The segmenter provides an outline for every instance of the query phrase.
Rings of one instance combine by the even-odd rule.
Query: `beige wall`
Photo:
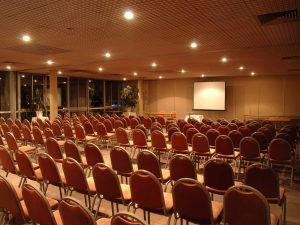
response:
[[[299,102],[300,94],[300,77],[294,76],[288,76],[264,77],[254,76],[256,77],[236,78],[214,79],[205,79],[210,81],[217,80],[226,80],[226,111],[199,111],[194,114],[201,114],[212,119],[221,118],[231,119],[236,118],[243,120],[245,115],[258,116],[300,116],[300,106]],[[204,79],[177,79],[175,80],[154,80],[144,81],[143,87],[144,103],[144,112],[167,112],[176,111],[178,118],[184,118],[187,113],[192,111],[193,105],[193,82],[200,81]]]

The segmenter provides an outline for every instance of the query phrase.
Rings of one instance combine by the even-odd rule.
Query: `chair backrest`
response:
[[[27,127],[29,126],[23,125],[22,126],[22,130],[23,136],[25,140],[26,141],[31,142],[33,141],[33,137],[29,128]]]
[[[134,214],[127,212],[119,212],[112,217],[110,225],[147,225],[149,224],[145,221],[141,219]]]
[[[181,132],[183,132],[183,129],[186,124],[189,124],[184,120],[178,120],[178,125]]]
[[[1,124],[2,132],[3,130],[4,135],[9,132],[11,132],[11,131],[8,125],[7,125],[5,122]]]
[[[112,148],[110,152],[110,156],[112,168],[114,170],[119,174],[130,174],[133,172],[133,168],[130,156],[129,155],[125,149],[121,147],[117,147],[117,146],[113,148]]]
[[[256,124],[252,123],[248,123],[247,125],[246,123],[246,127],[248,127],[250,129],[251,133],[251,134],[257,131],[257,127]]]
[[[243,135],[237,130],[231,130],[228,134],[228,135],[230,138],[233,144],[234,148],[239,148],[240,144],[241,139],[242,141]]]
[[[150,129],[150,133],[151,133],[156,130],[161,131],[162,133],[162,130],[163,132],[162,127],[156,125],[152,125]]]
[[[55,137],[52,130],[50,128],[46,128],[44,131],[44,133],[46,140],[51,137],[54,138]]]
[[[107,199],[111,201],[121,200],[122,201],[124,200],[121,188],[120,182],[117,176],[117,175],[110,167],[103,163],[97,163],[93,168],[93,177],[95,184],[97,194],[100,196],[102,195],[105,199]]]
[[[173,150],[178,151],[184,151],[188,150],[188,146],[187,142],[186,137],[183,133],[179,132],[176,132],[172,134],[171,142],[172,148]]]
[[[219,126],[217,130],[218,130],[221,135],[229,135],[227,134],[231,131],[229,127],[226,126],[228,125],[222,125],[220,126]]]
[[[241,126],[237,129],[242,133],[243,137],[250,136],[251,135],[251,131],[248,127],[244,126]]]
[[[179,127],[175,125],[171,127],[169,127],[168,132],[168,139],[170,143],[172,139],[172,135],[176,132],[180,132],[179,128],[177,128]]]
[[[253,188],[245,185],[241,186],[231,187],[226,193],[224,197],[224,213],[223,220],[225,224],[236,225],[254,225],[252,224],[259,225],[270,225],[270,212],[268,203],[264,197],[260,192]]]
[[[218,122],[213,122],[212,124],[211,122],[211,126],[212,128],[210,129],[216,129],[216,130],[222,125]]]
[[[207,136],[201,133],[198,133],[194,135],[192,141],[192,150],[193,152],[201,154],[206,153],[210,153],[209,142]]]
[[[213,214],[211,200],[210,196],[208,192],[205,187],[196,180],[188,178],[183,178],[177,181],[176,181],[172,189],[174,213],[179,215],[183,219],[199,224],[214,224]]]
[[[86,158],[87,164],[91,167],[98,163],[104,163],[104,159],[102,154],[98,146],[92,143],[87,143],[84,148],[84,150]]]
[[[252,137],[245,137],[241,140],[240,145],[240,155],[245,159],[252,159],[259,158],[260,156],[260,150],[259,143]]]
[[[129,142],[129,138],[127,133],[125,129],[121,127],[118,127],[116,130],[116,135],[117,143],[120,145],[127,145],[131,142]]]
[[[60,202],[59,207],[59,211],[62,221],[64,225],[96,225],[96,223],[90,211],[78,200],[74,198],[70,197],[66,197]]]
[[[18,150],[18,146],[15,138],[11,132],[7,132],[5,136],[5,140],[6,139],[9,150],[14,151],[12,152],[16,152]]]
[[[35,173],[33,168],[32,163],[26,153],[23,152],[19,150],[20,151],[15,152],[15,155],[19,170],[19,171],[21,175],[25,175],[26,177],[31,179],[35,177]]]
[[[44,141],[42,133],[43,132],[39,129],[41,128],[35,127],[33,127],[32,130],[33,135],[35,143],[39,144],[44,145]]]
[[[17,173],[17,170],[15,164],[11,155],[8,151],[7,149],[6,149],[2,146],[0,146],[0,162],[3,170],[4,170],[8,172],[15,173],[13,174]]]
[[[99,122],[96,126],[96,131],[98,136],[102,137],[107,135],[107,131],[105,125],[103,123]]]
[[[115,120],[114,125],[114,129],[116,130],[118,128],[125,128],[124,123],[119,119],[117,120]]]
[[[224,194],[227,189],[234,185],[234,175],[232,167],[226,162],[222,160],[218,159],[210,159],[205,163],[203,172],[204,178],[204,183],[206,187],[214,189],[220,194]]]
[[[148,136],[147,131],[147,130],[145,126],[142,124],[138,124],[135,129],[139,129],[143,131],[147,139],[147,134]]]
[[[14,125],[14,121],[10,118],[9,117],[6,121],[7,124],[11,129],[12,125]]]
[[[20,131],[19,127],[15,124],[14,124],[11,126],[11,130],[13,134],[16,139],[21,139],[22,137],[21,131]]]
[[[267,139],[267,140],[269,144],[273,138],[272,132],[269,128],[265,127],[262,127],[257,130],[258,131],[259,131],[265,134],[265,135]]]
[[[72,187],[73,187],[75,191],[86,194],[89,193],[88,185],[87,182],[85,174],[82,167],[75,159],[71,158],[67,158],[63,160],[62,166],[66,180],[67,186]]]
[[[152,125],[152,121],[151,118],[147,117],[145,117],[143,123],[146,129],[150,129]]]
[[[159,116],[156,118],[158,123],[159,123],[163,126],[167,125],[166,124],[166,122],[164,118],[160,116]]]
[[[157,130],[153,130],[155,131],[151,132],[151,141],[152,147],[154,151],[166,150],[167,148],[167,146],[164,134],[161,131]]]
[[[183,132],[186,136],[187,133],[187,130],[191,128],[195,128],[194,127],[192,124],[188,123],[184,125],[183,128]]]
[[[138,129],[134,129],[132,133],[133,144],[136,146],[147,146],[147,142],[145,134],[142,130]]]
[[[190,145],[192,144],[192,139],[195,134],[199,133],[199,132],[196,128],[192,127],[194,128],[189,128],[186,132],[187,143]]]
[[[176,155],[174,155],[170,161],[169,165],[170,173],[170,178],[172,181],[176,181],[182,178],[189,178],[197,180],[197,174],[194,166],[193,163],[190,158],[189,159],[186,155],[178,154]]]
[[[202,125],[199,131],[200,133],[205,134],[206,134],[209,129],[211,129],[211,127],[212,126],[206,124]]]
[[[130,127],[131,129],[135,129],[136,127],[139,123],[138,119],[136,118],[131,118],[130,121]]]
[[[48,202],[46,198],[39,190],[35,189],[32,185],[26,183],[22,189],[22,193],[28,213],[32,222],[37,223],[41,225],[57,225],[56,221],[54,218],[52,211]]]
[[[138,205],[141,208],[150,211],[152,210],[158,212],[165,213],[165,202],[164,200],[162,187],[157,177],[150,172],[143,170],[140,170],[133,172],[130,178],[130,186],[132,201],[133,203]]]
[[[197,121],[194,125],[195,128],[200,132],[201,127],[205,124],[202,122]]]
[[[251,136],[258,141],[261,150],[266,150],[268,147],[268,142],[267,138],[264,133],[260,132],[261,131],[257,131],[253,133],[252,134]]]
[[[180,131],[178,126],[175,122],[172,122],[168,123],[166,127],[166,131],[168,132],[170,128],[174,127],[178,128],[179,132]]]
[[[154,153],[147,150],[142,150],[144,151],[140,151],[137,156],[137,165],[139,170],[145,170],[150,172],[155,175],[158,179],[162,179],[162,174],[159,161],[157,157]]]
[[[25,217],[19,200],[15,189],[13,186],[7,179],[0,175],[0,208],[3,209],[4,209],[11,213],[14,217],[15,218],[21,222],[25,222]]]
[[[234,123],[230,123],[226,126],[231,130],[237,130],[238,128],[238,126]]]
[[[281,138],[276,138],[272,140],[269,145],[269,160],[273,160],[276,164],[276,162],[281,163],[290,162],[292,159],[292,150],[290,145],[289,142]]]
[[[83,141],[81,140],[85,140],[86,138],[86,134],[83,127],[80,125],[75,125],[75,134],[77,139]]]
[[[42,175],[43,179],[47,181],[52,184],[56,185],[60,185],[62,184],[62,180],[57,166],[53,158],[49,155],[45,153],[40,153],[38,156],[38,161]]]
[[[67,158],[72,158],[78,162],[78,163],[82,163],[82,159],[78,148],[76,144],[71,140],[67,140],[64,144],[64,148],[65,152]]]
[[[267,199],[269,201],[275,203],[279,203],[280,199],[280,191],[279,178],[277,173],[270,167],[266,165],[260,163],[256,163],[248,167],[247,168],[245,172],[245,184],[254,188],[261,192]]]
[[[95,133],[94,129],[92,125],[89,121],[86,121],[84,124],[84,129],[86,134],[89,135],[94,135]]]
[[[103,123],[105,126],[108,133],[113,132],[113,128],[111,120],[107,119],[106,118],[103,122]]]
[[[61,160],[63,159],[63,155],[60,148],[58,143],[57,140],[51,137],[46,140],[46,149],[49,155],[53,158],[57,160]]]
[[[215,143],[216,143],[215,147],[216,151],[217,154],[226,155],[233,155],[234,153],[234,149],[233,144],[231,140],[228,136],[224,135],[221,135],[217,137]]]
[[[29,129],[30,130],[31,130],[31,126],[30,122],[26,119],[24,119],[23,122],[23,124],[27,126]]]
[[[215,146],[217,137],[220,136],[220,132],[218,130],[214,129],[209,129],[206,133],[207,139],[208,137],[209,145],[214,147]]]
[[[64,123],[63,126],[64,134],[67,139],[74,139],[74,133],[73,133],[71,125],[68,123]]]

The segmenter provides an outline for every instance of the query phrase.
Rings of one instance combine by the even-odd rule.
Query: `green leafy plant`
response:
[[[135,107],[138,101],[138,89],[134,86],[127,85],[126,88],[125,86],[121,92],[121,102],[122,106],[133,108]]]
[[[38,88],[36,88],[34,94],[33,103],[34,101],[35,111],[41,111],[46,112],[46,106],[43,100],[42,94],[40,89]]]

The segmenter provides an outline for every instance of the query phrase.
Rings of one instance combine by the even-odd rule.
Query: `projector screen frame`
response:
[[[225,109],[195,109],[194,106],[195,95],[193,93],[193,106],[192,111],[226,111],[226,89],[227,85],[226,87],[226,82],[225,80],[223,81],[196,81],[192,84],[203,82],[223,82],[225,86],[225,96],[224,103]],[[194,90],[194,85],[193,87],[193,92]]]

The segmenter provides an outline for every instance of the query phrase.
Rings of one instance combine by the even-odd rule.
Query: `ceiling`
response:
[[[0,0],[0,70],[5,70],[8,64],[16,71],[47,73],[55,73],[60,69],[64,75],[109,79],[156,79],[160,76],[167,78],[200,77],[202,73],[209,77],[222,76],[249,76],[253,70],[257,76],[266,75],[300,75],[300,0],[141,0],[22,0]],[[122,16],[127,9],[133,10],[135,18],[129,21]],[[32,39],[30,43],[25,43],[21,40],[22,34],[29,34]],[[199,44],[196,49],[191,49],[190,44],[193,40]],[[108,59],[103,55],[109,51],[112,56]],[[50,58],[55,63],[50,66],[46,63]],[[226,63],[221,62],[222,56],[228,59]],[[158,63],[156,68],[151,67],[152,62]],[[239,70],[239,66],[244,66],[244,70]],[[132,72],[137,72],[139,76],[134,76]],[[99,66],[103,68],[102,72],[98,71]],[[181,69],[186,71],[183,75]]]

